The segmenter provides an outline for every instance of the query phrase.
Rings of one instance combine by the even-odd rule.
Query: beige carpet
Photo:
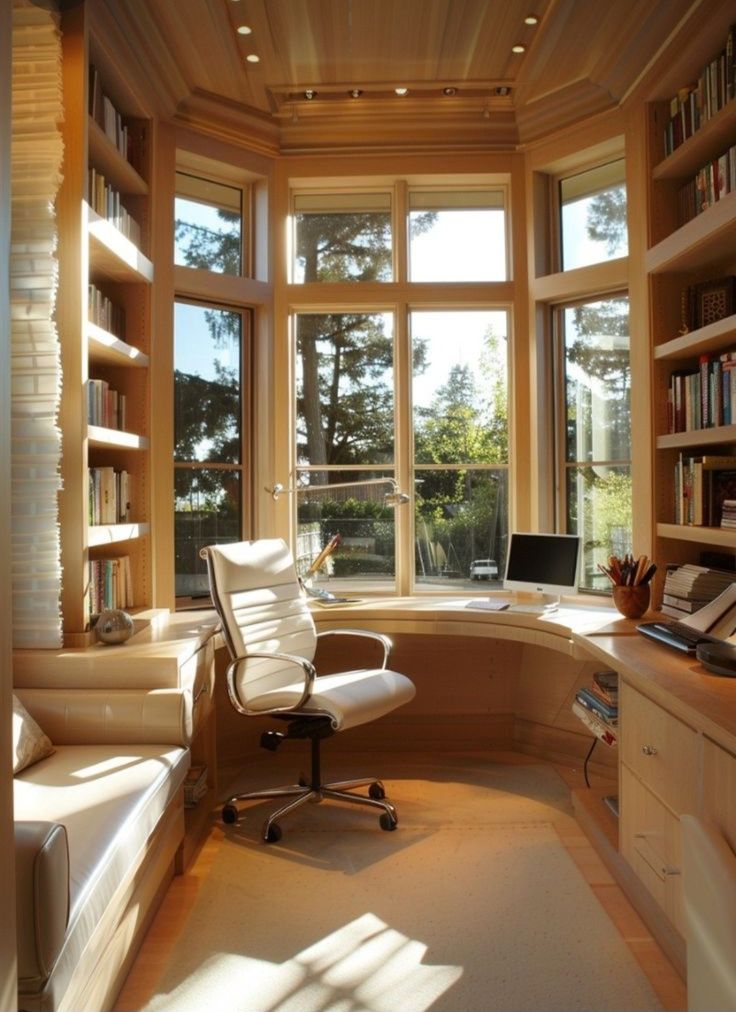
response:
[[[382,833],[371,815],[349,807],[314,806],[285,825],[282,843],[266,847],[257,841],[263,808],[227,833],[148,1010],[183,1012],[226,1009],[231,1012],[507,1012],[629,1011],[661,1009],[647,980],[566,851],[551,823],[570,818],[566,787],[548,767],[447,760],[438,776],[436,764],[423,771],[397,765],[385,782],[400,812],[400,829],[394,833]]]

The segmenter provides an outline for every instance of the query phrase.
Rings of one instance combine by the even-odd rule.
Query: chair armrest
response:
[[[229,697],[232,704],[237,711],[244,714],[257,716],[266,713],[273,714],[294,712],[304,706],[311,696],[316,675],[316,669],[307,659],[299,656],[284,653],[263,651],[253,651],[244,656],[240,656],[231,661],[226,673],[226,680]],[[304,680],[304,688],[301,697],[294,706],[271,708],[266,711],[251,708],[241,700],[235,681],[235,674],[241,664],[244,664],[253,659],[267,659],[296,665],[301,668]]]
[[[318,640],[323,637],[333,635],[338,635],[357,636],[372,639],[381,643],[384,651],[383,661],[381,667],[385,670],[393,645],[391,640],[388,636],[373,631],[354,628],[340,628],[327,630],[317,633]]]
[[[15,823],[15,868],[18,952],[18,976],[26,984],[32,982],[40,988],[51,972],[60,952],[65,938],[69,913],[69,855],[66,829],[62,824],[40,821],[20,821]]]

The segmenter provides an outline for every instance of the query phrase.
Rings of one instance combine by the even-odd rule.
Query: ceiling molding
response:
[[[272,157],[280,153],[280,128],[269,116],[230,100],[226,100],[219,96],[198,91],[186,98],[179,106],[174,117],[174,122],[222,140],[232,145]]]
[[[617,109],[619,105],[618,101],[607,91],[590,81],[581,80],[518,109],[516,116],[520,142],[526,144],[576,124],[605,112]]]

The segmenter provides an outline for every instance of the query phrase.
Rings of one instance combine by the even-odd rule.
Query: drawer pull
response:
[[[655,745],[644,744],[641,748],[642,754],[646,756],[652,756],[656,755],[658,750]]]

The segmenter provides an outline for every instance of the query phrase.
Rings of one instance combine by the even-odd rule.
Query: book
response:
[[[610,704],[617,704],[618,698],[618,673],[612,670],[594,672],[592,690],[606,702]]]
[[[596,714],[582,706],[577,700],[572,703],[572,711],[585,726],[600,740],[612,747],[617,744],[617,734],[616,729],[597,718]]]
[[[707,604],[710,598],[701,599],[703,598],[690,599],[677,596],[665,592],[662,599],[664,604],[671,606],[681,611],[690,613],[698,610],[702,607]]]
[[[587,709],[593,712],[599,719],[608,724],[615,725],[618,719],[618,707],[604,702],[589,689],[582,688],[577,692],[575,697],[576,701]]]

